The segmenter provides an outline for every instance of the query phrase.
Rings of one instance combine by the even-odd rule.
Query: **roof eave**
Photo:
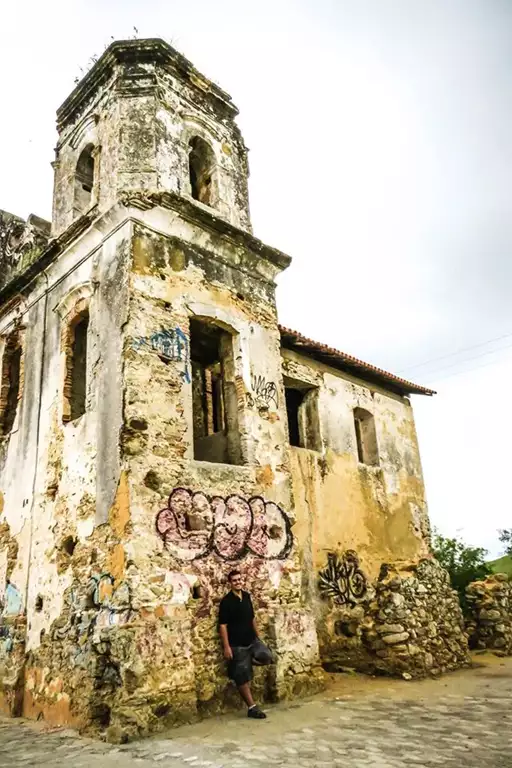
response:
[[[279,326],[281,337],[282,347],[301,353],[338,370],[344,371],[371,383],[376,383],[388,390],[404,396],[414,394],[426,396],[434,396],[436,392],[425,387],[413,383],[340,351],[310,339],[291,329]]]

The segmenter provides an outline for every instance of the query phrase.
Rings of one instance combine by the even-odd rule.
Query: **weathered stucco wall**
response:
[[[111,740],[122,740],[232,705],[236,693],[227,681],[216,627],[218,603],[227,588],[226,573],[239,565],[254,598],[261,632],[276,653],[276,665],[257,671],[255,689],[262,700],[316,691],[324,682],[320,662],[353,658],[382,671],[420,674],[464,664],[465,652],[451,589],[428,559],[429,529],[412,411],[408,400],[282,349],[275,302],[275,278],[291,260],[250,235],[246,150],[234,119],[237,112],[229,97],[162,41],[127,41],[110,47],[59,110],[52,233],[54,237],[25,281],[18,251],[8,253],[17,275],[16,293],[0,306],[1,411],[0,446],[0,589],[5,588],[0,618],[0,704],[5,711],[106,732]],[[299,386],[297,401],[310,389],[300,416],[316,416],[304,440],[315,451],[289,447],[289,381]],[[360,462],[354,424],[355,408],[365,415],[360,430],[374,424],[378,461]],[[22,350],[22,374],[14,424],[4,418],[10,388],[5,364]],[[443,606],[439,633],[432,627],[434,606]],[[84,364],[77,385],[72,370]]]
[[[216,625],[218,600],[226,591],[226,574],[236,563],[242,566],[255,599],[262,633],[279,652],[277,666],[257,674],[256,689],[263,698],[277,698],[317,689],[322,683],[314,618],[301,596],[300,563],[292,529],[294,520],[286,445],[286,420],[280,375],[281,357],[272,279],[279,267],[169,210],[153,208],[143,212],[118,206],[79,239],[48,269],[38,296],[26,297],[41,313],[36,335],[26,347],[27,360],[40,356],[37,422],[30,438],[36,472],[29,541],[20,540],[16,565],[31,563],[22,588],[28,597],[17,605],[18,627],[26,616],[26,645],[16,657],[19,671],[26,650],[26,667],[13,689],[10,711],[84,727],[111,727],[111,732],[132,735],[223,708],[233,700],[233,690],[227,685]],[[230,334],[233,351],[225,373],[227,388],[236,404],[239,466],[194,460],[190,334],[190,322],[197,318]],[[65,327],[85,300],[89,309],[86,412],[78,420],[64,423]],[[276,390],[269,405],[261,404],[254,389],[263,376]],[[9,498],[4,517],[20,518],[15,502]],[[5,653],[4,673],[14,660],[12,647]]]
[[[52,622],[61,615],[65,591],[73,581],[72,556],[79,557],[82,544],[92,533],[97,520],[106,519],[116,494],[119,477],[119,436],[122,420],[121,344],[119,339],[125,321],[122,306],[127,304],[122,281],[129,265],[124,251],[127,234],[122,227],[103,242],[101,229],[87,233],[41,276],[31,288],[1,319],[0,334],[7,338],[13,327],[21,328],[24,349],[23,384],[13,430],[1,439],[0,489],[2,537],[0,550],[3,563],[11,552],[11,563],[0,572],[0,578],[11,595],[10,605],[4,606],[4,626],[13,625],[22,620],[26,627],[23,643],[27,654],[34,654],[49,637]],[[87,379],[87,411],[78,421],[63,424],[63,389],[65,377],[63,331],[79,302],[87,302],[90,313],[89,349]],[[18,711],[29,706],[29,702],[8,694],[3,706]],[[7,627],[3,662],[6,667],[12,666],[13,650]],[[10,687],[21,686],[23,677],[10,674]],[[30,689],[31,682],[29,674],[25,685]]]
[[[313,555],[312,566],[315,572],[324,566],[329,552],[348,549],[356,550],[366,572],[373,578],[378,574],[381,563],[400,555],[400,559],[415,559],[428,554],[428,520],[420,460],[411,405],[407,399],[383,391],[286,350],[283,354],[283,372],[285,376],[318,387],[318,408],[322,452],[292,447],[291,452],[292,472],[298,535],[301,541],[310,541]],[[359,462],[353,413],[355,408],[363,408],[374,415],[380,464],[372,466]]]
[[[126,190],[168,191],[190,198],[192,192],[189,180],[189,141],[197,135],[209,144],[213,155],[211,170],[212,202],[217,214],[237,227],[250,231],[247,150],[234,119],[237,113],[229,98],[163,42],[131,41],[125,45],[126,50],[111,48],[111,55],[105,55],[58,111],[59,138],[54,165],[55,171],[54,201],[52,235],[58,236],[78,217],[75,196],[75,180],[77,165],[82,152],[91,146],[94,159],[94,182],[87,208],[96,206],[100,212],[107,211]],[[101,88],[93,87],[101,81]]]
[[[301,688],[312,691],[321,681],[317,675],[318,649],[313,618],[301,599],[300,569],[292,533],[293,516],[285,440],[284,397],[278,394],[271,408],[256,408],[251,385],[259,375],[280,382],[280,350],[272,282],[257,274],[270,266],[254,263],[254,256],[236,251],[224,240],[157,208],[145,214],[146,228],[136,227],[133,245],[133,286],[128,334],[132,341],[126,357],[126,425],[122,446],[130,466],[131,526],[133,535],[126,545],[126,558],[140,574],[150,574],[152,600],[147,604],[152,616],[165,615],[167,622],[180,623],[182,636],[189,638],[189,674],[185,685],[168,666],[167,689],[188,699],[190,708],[206,713],[224,706],[226,683],[216,624],[218,600],[226,591],[226,575],[236,564],[242,567],[253,595],[265,638],[280,649],[277,668],[265,673],[266,697],[286,696]],[[219,464],[194,460],[192,388],[190,352],[190,321],[198,318],[229,333],[233,347],[233,365],[226,375],[236,399],[241,465]],[[158,234],[172,227],[172,238]]]
[[[380,577],[383,564],[402,572],[430,554],[430,534],[420,460],[411,405],[408,399],[366,383],[288,350],[283,350],[283,373],[286,381],[309,386],[317,391],[317,450],[293,447],[289,450],[296,521],[294,531],[300,549],[306,599],[315,611],[322,661],[327,667],[354,666],[366,670],[385,669],[392,674],[399,668],[391,658],[388,646],[374,638],[376,616],[383,608],[378,602],[371,608],[375,596],[382,593]],[[460,634],[461,618],[457,613],[453,631],[457,637],[454,655],[439,646],[438,658],[430,659],[430,648],[420,655],[412,641],[412,655],[403,654],[403,670],[418,674],[463,663],[467,658],[467,645]],[[358,408],[372,415],[375,428],[378,462],[371,465],[361,462],[358,452],[354,414]],[[450,589],[444,597],[445,583],[436,576],[420,587],[419,598],[425,616],[431,616],[433,603],[454,600]],[[396,632],[391,634],[399,644],[410,637],[402,622],[395,622]]]

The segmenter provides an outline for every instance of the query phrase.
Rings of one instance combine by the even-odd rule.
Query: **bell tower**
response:
[[[113,43],[61,106],[57,114],[58,142],[56,148],[52,234],[57,237],[78,218],[94,208],[99,214],[109,209],[124,193],[137,191],[173,193],[191,199],[231,224],[246,231],[251,231],[247,186],[248,174],[247,151],[235,119],[238,111],[227,94],[197,71],[189,61],[161,39],[122,41]]]
[[[286,401],[275,293],[275,279],[291,263],[288,256],[253,236],[249,216],[247,151],[235,120],[237,111],[229,96],[197,71],[190,62],[160,39],[113,42],[58,110],[52,237],[42,257],[24,277],[25,327],[8,341],[9,402],[19,399],[19,428],[12,429],[6,461],[0,455],[0,489],[8,488],[3,513],[19,534],[19,563],[11,576],[16,588],[17,626],[34,664],[22,674],[25,654],[16,655],[16,700],[30,701],[30,714],[46,711],[55,691],[44,682],[58,679],[70,708],[59,722],[79,722],[90,728],[119,727],[126,738],[152,730],[167,712],[170,722],[223,708],[227,683],[217,628],[217,613],[229,571],[238,563],[252,584],[262,635],[280,651],[261,688],[274,698],[287,698],[296,690],[316,691],[322,684],[314,612],[306,600],[288,447]]]

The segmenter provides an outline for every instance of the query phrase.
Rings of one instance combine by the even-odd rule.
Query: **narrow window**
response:
[[[21,393],[22,355],[22,349],[17,334],[13,334],[7,340],[5,345],[2,366],[0,397],[0,429],[1,435],[8,435],[13,428],[16,416],[18,404]]]
[[[370,412],[358,407],[354,409],[354,423],[356,438],[358,458],[359,462],[371,466],[379,466],[379,460],[377,438],[374,417]]]
[[[299,411],[302,404],[305,392],[295,389],[285,387],[285,396],[288,420],[289,440],[291,446],[300,447],[304,447],[303,443],[301,439],[299,424]]]
[[[193,198],[209,206],[213,206],[214,202],[213,197],[213,174],[215,163],[213,151],[208,143],[201,138],[197,136],[191,139],[189,143],[189,173],[191,192]]]
[[[94,180],[95,161],[94,160],[94,149],[93,145],[88,145],[81,153],[78,160],[75,176],[74,203],[74,211],[76,217],[86,212],[92,203]]]
[[[306,448],[312,450],[321,451],[322,447],[318,409],[318,388],[285,379],[285,396],[288,420],[289,440],[291,446]]]
[[[81,417],[86,410],[87,372],[87,343],[89,320],[89,313],[85,309],[69,327],[66,351],[66,378],[64,391],[63,421],[73,421]]]
[[[203,461],[234,464],[241,463],[240,444],[238,429],[238,404],[234,382],[232,336],[213,324],[193,319],[190,324],[190,343],[192,370],[193,427],[194,433],[194,458]]]

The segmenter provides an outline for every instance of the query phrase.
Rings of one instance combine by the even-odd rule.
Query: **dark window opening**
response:
[[[81,153],[76,167],[75,180],[74,205],[74,211],[76,216],[84,214],[91,205],[93,193],[95,164],[94,155],[94,147],[90,144]]]
[[[191,139],[189,143],[189,173],[191,192],[193,198],[209,206],[213,206],[213,172],[215,165],[215,160],[213,152],[209,144],[200,137],[196,136]]]
[[[3,359],[2,370],[0,394],[0,426],[2,435],[8,435],[12,430],[14,426],[20,396],[22,363],[22,350],[19,344],[16,335],[8,339],[5,346]]]
[[[301,438],[299,423],[299,411],[304,398],[305,392],[303,391],[286,387],[285,390],[285,396],[288,420],[289,438],[290,445],[298,447],[304,447]]]
[[[63,417],[65,421],[73,421],[81,417],[86,410],[87,376],[87,344],[89,321],[89,313],[86,311],[81,314],[70,328],[70,342],[67,349],[67,356],[65,394],[65,407]]]
[[[192,369],[192,391],[194,446],[194,458],[203,461],[237,464],[241,462],[238,428],[238,404],[234,382],[232,336],[213,324],[191,319],[190,328],[190,345]]]
[[[358,407],[354,409],[354,422],[358,459],[360,463],[371,466],[379,466],[379,459],[377,439],[374,416],[364,409]]]
[[[312,450],[321,451],[322,447],[318,409],[318,388],[285,379],[285,396],[288,422],[289,440],[291,446],[305,448]]]

